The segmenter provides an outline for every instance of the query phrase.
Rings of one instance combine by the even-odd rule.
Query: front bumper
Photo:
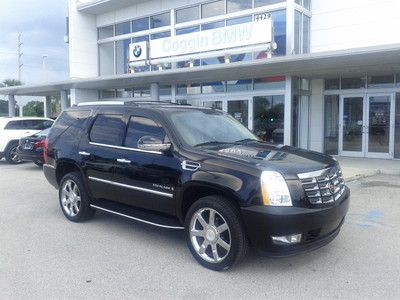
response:
[[[334,203],[333,207],[317,208],[285,207],[254,206],[241,208],[242,214],[249,239],[251,244],[255,247],[261,249],[271,256],[277,257],[282,256],[287,256],[315,249],[327,244],[335,238],[339,232],[349,207],[350,195],[350,191],[346,186],[346,190],[340,199]],[[296,234],[302,233],[302,237],[300,242],[296,244],[288,244],[282,245],[274,244],[272,240],[272,236],[282,236]]]

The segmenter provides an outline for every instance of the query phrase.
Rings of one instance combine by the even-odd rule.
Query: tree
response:
[[[2,87],[17,86],[24,84],[20,81],[16,79],[6,79],[1,83]]]
[[[41,101],[29,101],[23,108],[23,115],[26,116],[30,116],[43,117],[44,115],[44,103]]]

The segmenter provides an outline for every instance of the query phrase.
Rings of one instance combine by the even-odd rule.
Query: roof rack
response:
[[[117,105],[128,105],[139,106],[140,104],[151,105],[173,104],[175,104],[168,101],[140,101],[130,100],[124,101],[120,100],[122,101],[101,101],[85,102],[79,103],[75,106],[92,106],[101,105],[101,106],[108,105],[112,105],[110,106]]]

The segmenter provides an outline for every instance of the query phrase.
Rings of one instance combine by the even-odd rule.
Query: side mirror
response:
[[[160,138],[152,136],[143,136],[138,140],[138,144],[137,145],[138,149],[149,151],[156,151],[165,153],[171,149],[171,143],[163,143],[163,142]]]

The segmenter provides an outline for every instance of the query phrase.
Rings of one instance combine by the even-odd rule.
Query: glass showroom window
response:
[[[123,74],[128,73],[129,57],[129,45],[132,41],[129,39],[124,40],[116,41],[116,46],[115,50],[116,54],[116,73],[119,74]]]
[[[204,18],[212,17],[225,14],[225,1],[223,0],[218,0],[220,1],[215,1],[210,3],[202,4],[201,6],[201,10],[202,14],[201,17]]]
[[[224,92],[225,90],[225,83],[221,81],[218,81],[216,82],[203,83],[202,86],[202,93],[217,93]]]
[[[278,143],[283,143],[284,139],[284,95],[277,95],[275,96],[260,96],[254,97],[253,111],[254,121],[254,133],[259,137],[265,141],[269,142]]]
[[[118,35],[127,34],[131,32],[131,22],[128,21],[128,22],[119,23],[115,25],[115,35]]]
[[[176,10],[176,22],[177,24],[187,22],[196,20],[200,19],[200,13],[199,6],[192,6],[194,7],[190,7]]]
[[[336,155],[338,154],[339,125],[339,95],[325,95],[325,101],[324,118],[325,122],[324,127],[324,142],[325,154]]]
[[[132,21],[132,32],[138,32],[146,30],[150,29],[149,28],[149,17],[144,17],[146,18],[142,18],[135,20]]]
[[[394,75],[382,75],[378,76],[368,76],[367,79],[367,87],[370,88],[381,88],[394,87],[395,82],[394,77]]]
[[[227,81],[227,92],[231,92],[246,91],[252,90],[252,79],[240,79],[242,80],[237,80]]]
[[[240,11],[253,8],[252,7],[252,0],[227,0],[227,13],[231,13]]]
[[[99,60],[100,66],[99,71],[100,75],[113,75],[114,73],[114,42],[109,42],[111,43],[107,43],[101,44],[99,46]]]
[[[200,31],[200,26],[195,26],[191,27],[184,28],[178,29],[176,29],[176,35],[180,35],[185,34],[192,33]]]
[[[281,56],[286,55],[286,10],[277,10],[279,11],[275,11],[271,12],[271,16],[273,21],[274,31],[274,39],[277,45],[277,49],[274,51],[273,56]],[[255,53],[255,59],[262,59],[267,57],[266,51],[263,51]]]
[[[112,37],[114,36],[114,29],[113,25],[109,25],[111,26],[107,26],[98,28],[98,39],[102,39]]]
[[[307,16],[303,14],[298,11],[295,11],[294,42],[294,53],[296,54],[309,53],[310,51],[310,18]]]
[[[164,13],[153,16],[150,17],[150,22],[151,28],[157,28],[170,25],[170,12],[165,12],[167,13]]]
[[[254,5],[257,9],[257,7],[269,5],[279,3],[287,1],[285,0],[254,0]]]

